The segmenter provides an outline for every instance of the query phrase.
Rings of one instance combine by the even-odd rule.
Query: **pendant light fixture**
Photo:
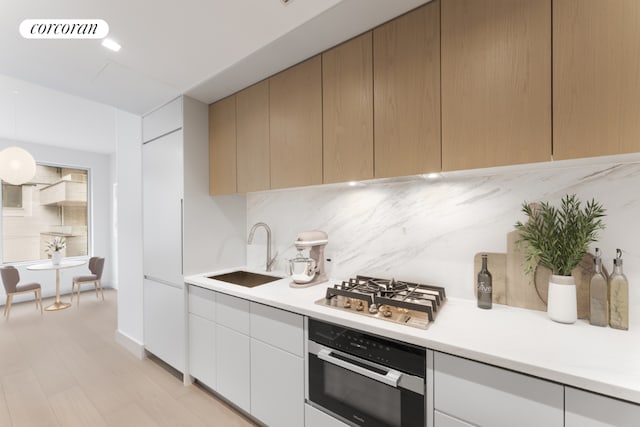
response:
[[[14,185],[21,185],[32,180],[36,173],[36,163],[32,155],[24,149],[16,146],[12,146],[0,151],[0,178],[7,183]],[[14,139],[16,139],[17,117],[18,113],[17,100],[20,93],[17,89],[13,91],[12,103],[13,107],[13,129]]]
[[[27,151],[19,147],[13,146],[0,151],[0,178],[7,183],[14,185],[21,185],[33,179],[36,172],[36,163],[32,155]]]

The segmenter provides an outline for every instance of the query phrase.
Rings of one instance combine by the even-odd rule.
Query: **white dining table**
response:
[[[86,264],[87,260],[63,260],[58,264],[54,264],[50,261],[43,263],[31,265],[27,267],[27,270],[37,271],[44,270],[55,270],[56,278],[56,295],[55,302],[44,309],[48,311],[55,311],[68,308],[71,304],[62,302],[60,300],[60,270],[62,269],[75,267]]]

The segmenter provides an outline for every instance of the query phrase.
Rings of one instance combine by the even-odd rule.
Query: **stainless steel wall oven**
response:
[[[355,426],[378,427],[424,427],[426,410],[426,349],[313,319],[308,320],[308,403]]]

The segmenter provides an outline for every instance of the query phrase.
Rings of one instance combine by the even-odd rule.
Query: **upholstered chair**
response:
[[[105,258],[101,257],[91,257],[89,261],[88,267],[91,273],[90,275],[77,276],[72,279],[72,285],[71,300],[73,303],[73,293],[76,285],[77,287],[77,303],[79,308],[81,286],[82,284],[93,283],[96,293],[97,300],[99,298],[98,289],[101,293],[103,302],[104,300],[104,295],[101,284],[101,279],[104,267]]]
[[[4,266],[0,268],[2,280],[6,293],[6,301],[4,309],[4,316],[8,321],[14,295],[34,292],[35,297],[36,307],[37,310],[39,306],[42,315],[41,286],[39,283],[30,283],[19,285],[20,279],[18,270],[13,266]]]

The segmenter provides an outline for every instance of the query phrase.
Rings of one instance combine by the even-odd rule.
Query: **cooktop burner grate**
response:
[[[446,299],[446,293],[443,287],[409,282],[376,278],[360,275],[326,289],[326,297],[315,303],[365,315],[377,317],[386,320],[406,324],[410,326],[426,329],[429,323],[435,320],[436,315]]]

